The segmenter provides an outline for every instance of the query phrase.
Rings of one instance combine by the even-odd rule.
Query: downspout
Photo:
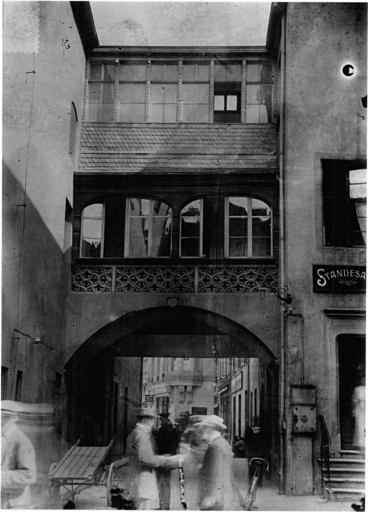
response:
[[[286,48],[285,23],[285,11],[277,10],[281,18],[281,39],[280,48],[281,52],[280,75],[280,114],[279,137],[279,187],[280,209],[280,288],[286,291],[285,286],[285,189],[285,161],[284,153],[285,139],[285,52]],[[280,361],[280,375],[279,432],[279,494],[285,494],[285,472],[286,430],[285,398],[286,386],[286,370],[285,366],[286,354],[286,318],[282,310],[281,319]]]

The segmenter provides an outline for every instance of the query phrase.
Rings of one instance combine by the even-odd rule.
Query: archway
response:
[[[184,358],[258,358],[266,369],[268,374],[269,400],[266,405],[272,416],[271,424],[276,425],[277,405],[278,365],[275,356],[261,340],[249,330],[230,319],[223,316],[206,310],[184,306],[173,305],[152,308],[128,314],[103,327],[83,343],[67,363],[65,370],[65,377],[68,393],[68,438],[72,443],[82,434],[85,423],[86,402],[95,402],[94,406],[99,407],[95,393],[104,386],[101,374],[108,368],[110,372],[112,367],[110,363],[114,358],[161,357]],[[114,420],[111,420],[111,425],[107,428],[105,442],[114,435]],[[107,407],[113,410],[113,398]],[[278,450],[275,445],[272,450]]]

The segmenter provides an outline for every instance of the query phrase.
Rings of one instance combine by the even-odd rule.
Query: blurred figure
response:
[[[244,437],[244,442],[241,447],[242,451],[245,451],[245,457],[249,460],[255,457],[265,458],[266,454],[266,443],[264,434],[263,430],[259,425],[254,424],[251,428],[247,422],[247,425]],[[254,472],[254,466],[250,466],[248,473],[248,482],[250,485]],[[258,486],[261,487],[262,485],[263,476],[261,472],[261,475],[258,481]]]
[[[354,389],[352,398],[353,402],[353,415],[355,419],[355,425],[353,439],[353,445],[359,448],[363,453],[365,450],[365,373],[359,373],[358,378],[358,385]]]
[[[19,430],[16,424],[19,418],[21,411],[21,407],[19,403],[8,400],[1,401],[1,434],[2,438],[1,449],[1,508],[27,508],[31,496],[30,491],[30,485],[35,483],[37,478],[35,451],[32,444],[26,435]]]
[[[136,411],[137,421],[137,425],[129,435],[127,439],[127,454],[130,460],[131,480],[130,497],[135,503],[140,510],[153,510],[159,508],[159,499],[156,473],[155,468],[164,468],[173,469],[178,468],[185,458],[181,455],[169,456],[157,455],[156,445],[152,433],[155,417],[153,410],[149,408],[140,408]]]
[[[208,444],[200,473],[201,480],[200,510],[236,510],[235,502],[242,498],[234,483],[233,464],[233,454],[229,443],[222,437],[221,433],[227,428],[223,423],[223,419],[215,415],[210,415],[195,425],[200,429],[202,437]]]
[[[169,413],[159,413],[161,425],[157,433],[156,440],[159,455],[176,455],[178,451],[179,441],[179,437],[177,429],[172,424],[169,418]],[[170,510],[171,488],[171,468],[157,468],[158,489],[160,502],[160,510]]]

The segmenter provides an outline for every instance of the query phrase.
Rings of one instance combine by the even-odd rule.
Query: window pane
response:
[[[138,104],[134,104],[132,105],[131,118],[133,123],[144,123],[145,121],[145,105]]]
[[[167,64],[166,67],[166,74],[165,81],[177,82],[178,80],[178,65],[176,64]]]
[[[196,102],[196,84],[183,84],[183,100],[185,104],[195,104]]]
[[[271,221],[269,217],[256,217],[252,219],[252,231],[253,237],[260,236],[270,236],[271,230]]]
[[[153,122],[162,123],[164,120],[164,108],[163,104],[152,104],[151,109],[151,122]]]
[[[227,68],[226,64],[219,64],[215,63],[215,67],[214,78],[215,81],[225,82],[227,79],[227,72],[226,74]]]
[[[223,95],[215,95],[214,100],[214,110],[219,111],[224,111],[225,105],[225,96]]]
[[[147,257],[148,255],[148,239],[146,238],[130,238],[129,243],[129,257]]]
[[[272,104],[272,86],[270,85],[261,85],[260,88],[260,103],[263,104]]]
[[[230,111],[236,111],[237,109],[237,96],[235,95],[228,95],[227,98],[227,110]]]
[[[103,205],[99,203],[100,204],[93,204],[86,207],[83,211],[83,217],[85,218],[89,218],[102,219]]]
[[[199,239],[195,238],[186,238],[181,240],[181,255],[182,257],[191,256],[196,257],[194,256],[199,256]]]
[[[154,81],[161,81],[163,82],[165,78],[164,73],[164,64],[152,64],[151,73],[151,80]]]
[[[272,83],[272,65],[270,64],[263,64],[265,65],[260,65],[260,81],[263,83]]]
[[[132,102],[135,103],[145,104],[146,90],[146,84],[133,84],[132,87]]]
[[[104,122],[112,122],[114,118],[114,105],[110,103],[111,104],[102,104],[101,107],[101,121]]]
[[[252,257],[262,257],[271,256],[271,238],[267,237],[268,238],[254,238],[253,236],[252,243]]]
[[[101,85],[103,84],[97,83],[90,83],[89,86],[89,103],[100,103],[101,99]]]
[[[367,184],[367,169],[360,169],[356,170],[349,170],[349,198],[366,198],[367,196],[366,184]]]
[[[185,217],[181,219],[181,236],[184,237],[199,237],[200,235],[200,219],[195,217],[191,218],[192,217]]]
[[[228,64],[228,81],[241,81],[241,64]]]
[[[115,65],[108,65],[104,64],[104,81],[114,81],[115,79]]]
[[[102,84],[102,103],[114,103],[114,84],[113,84],[107,83],[109,84]]]
[[[258,85],[248,85],[246,88],[246,103],[249,104],[259,104],[260,100],[260,86]]]
[[[262,201],[258,200],[259,199],[252,198],[252,215],[255,216],[270,216],[271,214],[271,210],[269,206]]]
[[[101,246],[101,242],[91,239],[82,239],[81,257],[95,257],[99,258],[100,256]]]
[[[152,243],[152,256],[155,257],[169,257],[171,254],[171,241],[170,237],[162,237],[160,238],[153,238]]]
[[[196,105],[194,114],[193,118],[193,122],[202,123],[209,122],[209,105]]]
[[[272,121],[272,109],[271,105],[260,105],[259,108],[259,122],[262,123],[268,123]]]
[[[165,87],[165,103],[177,104],[177,92],[178,86],[175,84],[166,84]]]
[[[248,255],[248,243],[246,238],[230,238],[229,243],[229,256],[232,257],[247,257]]]
[[[120,103],[131,103],[132,99],[132,84],[120,84],[119,89],[119,99]]]
[[[198,63],[197,66],[197,81],[209,81],[209,75],[210,67],[208,63],[204,64]]]
[[[130,237],[133,238],[147,237],[148,235],[148,219],[145,217],[132,217],[130,220]]]
[[[133,66],[132,64],[122,64],[124,65],[120,65],[120,80],[125,81],[130,81],[132,80]]]
[[[164,92],[165,88],[164,84],[151,84],[151,102],[153,103],[157,103],[162,104],[164,100]]]
[[[100,64],[91,64],[90,69],[90,80],[101,80],[102,78],[102,65]]]
[[[232,237],[240,236],[245,237],[247,236],[247,218],[230,218],[229,221],[229,236]]]
[[[154,217],[153,220],[153,227],[152,225],[153,233],[153,237],[158,238],[165,236],[171,236],[171,227],[172,225],[171,220],[171,216],[169,217]]]
[[[245,216],[247,215],[248,203],[248,198],[244,197],[230,197],[229,200],[229,215],[232,216]]]
[[[132,74],[132,81],[134,82],[141,81],[145,82],[147,79],[147,69],[146,64],[135,64],[133,65]]]
[[[101,240],[102,226],[102,220],[100,219],[83,219],[83,238],[90,238],[94,239]]]
[[[183,67],[183,71],[182,80],[185,81],[190,81],[194,82],[196,78],[196,65],[194,64],[188,64],[184,63]]]
[[[131,217],[136,216],[148,216],[149,214],[149,205],[150,201],[149,199],[135,198],[130,198],[129,203],[129,212]]]
[[[246,70],[247,82],[258,82],[259,80],[259,65],[257,64],[248,64]]]
[[[209,104],[209,93],[210,93],[209,89],[209,85],[205,84],[197,84],[196,87],[195,101],[193,101],[193,103],[202,104]]]
[[[200,216],[200,213],[201,199],[199,199],[192,202],[187,205],[182,209],[181,214],[183,216]]]
[[[251,105],[246,107],[246,123],[259,123],[259,106],[255,105]]]

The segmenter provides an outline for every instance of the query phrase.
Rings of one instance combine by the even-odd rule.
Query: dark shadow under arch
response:
[[[250,357],[258,358],[267,367],[277,366],[277,361],[274,355],[262,341],[249,330],[225,316],[202,309],[184,306],[171,307],[167,306],[161,306],[130,313],[101,328],[80,346],[70,359],[65,368],[65,378],[67,383],[73,381],[84,374],[90,364],[99,353],[107,351],[112,355],[124,357],[141,356],[172,357]],[[164,342],[170,338],[172,342]]]

